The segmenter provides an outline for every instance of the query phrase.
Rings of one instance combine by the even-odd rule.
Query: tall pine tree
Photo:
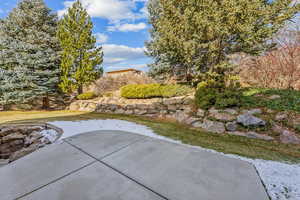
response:
[[[92,35],[93,24],[90,17],[87,12],[83,7],[80,1],[76,1],[64,16],[59,23],[58,36],[61,46],[63,50],[61,54],[61,69],[62,73],[60,86],[63,91],[67,93],[72,93],[76,89],[78,94],[82,94],[83,86],[97,79],[101,75],[103,70],[100,66],[103,61],[103,56],[102,47],[96,47],[96,38]]]
[[[57,21],[57,16],[50,11],[42,0],[22,0],[17,6],[9,15],[9,16],[0,22],[0,85],[0,104],[5,105],[15,104],[32,103],[38,99],[43,99],[44,106],[47,106],[50,96],[56,95],[59,91],[58,85],[59,81],[59,65],[60,61],[58,53],[60,49],[58,41],[56,37]]]
[[[152,39],[147,45],[149,54],[154,57],[156,61],[161,61],[161,55],[166,56],[169,63],[178,65],[191,72],[195,70],[199,73],[209,71],[213,71],[219,67],[228,64],[228,55],[238,53],[259,54],[272,47],[269,41],[280,28],[299,11],[300,5],[291,0],[274,0],[272,1],[264,0],[166,0],[150,0],[149,4],[150,22],[152,25],[151,35]]]

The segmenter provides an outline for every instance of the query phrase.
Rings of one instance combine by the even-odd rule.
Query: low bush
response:
[[[86,92],[88,93],[84,93],[77,96],[77,99],[80,100],[87,100],[95,98],[97,95],[93,92]]]
[[[195,100],[196,104],[199,108],[205,109],[209,109],[209,108],[214,106],[218,108],[223,108],[230,107],[239,106],[240,102],[240,93],[238,89],[227,87],[219,87],[213,82],[209,81],[207,82],[203,82],[199,83],[195,96]]]
[[[192,89],[187,86],[177,85],[172,85],[152,84],[140,84],[142,85],[134,84],[130,84],[132,85],[128,85],[121,88],[121,96],[125,98],[132,99],[143,99],[159,97],[164,97],[166,98],[178,96],[182,96],[192,92]]]
[[[195,102],[198,107],[204,109],[208,109],[213,106],[218,108],[222,108],[238,106],[240,105],[240,99],[241,95],[240,84],[234,76],[225,75],[214,73],[210,73],[212,74],[207,74],[203,77],[205,81],[201,81],[198,85],[195,95]]]
[[[104,95],[102,94],[110,93],[114,92],[118,90],[122,87],[131,84],[151,84],[156,82],[145,74],[137,74],[129,73],[131,74],[126,74],[114,77],[110,76],[105,76],[96,81],[95,82],[94,84],[90,86],[88,90],[95,92],[93,93]]]

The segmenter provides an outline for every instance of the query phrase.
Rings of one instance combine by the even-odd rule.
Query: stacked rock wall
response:
[[[155,118],[162,118],[176,121],[180,123],[188,125],[191,127],[201,129],[213,133],[234,135],[270,141],[277,140],[282,143],[293,144],[300,144],[300,138],[296,132],[298,130],[281,127],[277,125],[281,123],[283,114],[282,113],[270,114],[268,110],[257,108],[259,109],[243,110],[238,108],[218,110],[212,107],[209,111],[193,108],[193,96],[186,96],[188,97],[161,98],[141,100],[135,100],[113,97],[106,97],[98,99],[85,101],[79,101],[73,102],[70,106],[70,110],[113,114],[121,114],[152,117]],[[268,116],[272,116],[275,122],[270,123],[262,119]],[[274,128],[267,131],[260,131],[261,128],[266,129],[271,126]],[[299,119],[300,115],[295,117]]]

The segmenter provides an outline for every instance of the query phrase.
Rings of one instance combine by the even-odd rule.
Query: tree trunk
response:
[[[78,95],[79,95],[83,93],[83,89],[82,85],[80,85],[77,90]]]
[[[49,97],[47,96],[42,98],[44,99],[42,100],[43,102],[42,109],[47,110],[49,109],[50,105],[49,101]]]

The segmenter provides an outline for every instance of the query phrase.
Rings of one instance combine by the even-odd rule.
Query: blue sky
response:
[[[146,64],[151,62],[151,59],[144,55],[144,42],[149,39],[146,6],[147,0],[81,0],[82,3],[92,17],[94,24],[94,33],[98,39],[98,44],[103,46],[105,56],[104,59],[104,64],[105,71],[117,70],[127,68],[134,68],[143,70],[147,70]],[[72,0],[44,0],[49,7],[60,16],[61,16],[72,3]],[[4,18],[17,4],[21,0],[0,0],[0,18]]]

